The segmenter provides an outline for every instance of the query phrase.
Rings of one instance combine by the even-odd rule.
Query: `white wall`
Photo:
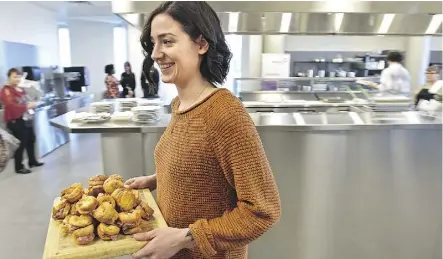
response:
[[[142,65],[144,58],[142,54],[142,50],[140,42],[140,36],[141,32],[137,29],[132,26],[128,26],[127,31],[128,42],[127,47],[128,45],[128,60],[131,64],[133,72],[136,77],[136,87],[135,94],[139,97],[143,96],[143,92],[141,88],[140,77],[141,77]]]
[[[36,6],[28,2],[6,1],[8,2],[0,2],[0,41],[6,41],[22,43],[38,46],[38,65],[42,66],[59,65],[57,25],[55,14],[49,11]],[[3,75],[8,68],[0,67],[0,73]],[[3,64],[0,60],[0,66]]]
[[[95,94],[96,99],[100,99],[105,88],[104,79],[106,75],[105,74],[104,69],[107,64],[113,64],[114,60],[113,33],[114,24],[98,22],[82,21],[70,21],[68,27],[70,31],[71,45],[71,58],[72,66],[84,66],[88,68],[90,76],[90,85],[88,88],[88,92]],[[115,64],[113,66],[123,66],[123,64]],[[115,75],[119,79],[120,75]]]
[[[286,36],[285,51],[365,51],[393,49],[400,50],[407,50],[407,40],[405,37],[371,36]],[[440,37],[432,37],[431,50],[441,50],[442,48]]]

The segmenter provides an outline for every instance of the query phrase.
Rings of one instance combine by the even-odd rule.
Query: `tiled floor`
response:
[[[53,200],[63,188],[75,182],[86,184],[88,177],[101,173],[101,162],[100,139],[98,135],[92,134],[72,135],[71,142],[55,151],[44,158],[45,166],[34,170],[33,174],[19,175],[13,172],[12,160],[4,171],[0,173],[0,201],[1,206],[0,213],[0,258],[11,259],[33,259],[42,258],[48,224]]]

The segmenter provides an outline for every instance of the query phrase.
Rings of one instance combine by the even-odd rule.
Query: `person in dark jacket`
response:
[[[125,62],[124,66],[126,71],[122,73],[120,82],[123,89],[122,96],[120,97],[126,98],[130,98],[135,97],[135,90],[136,84],[135,75],[132,71],[130,62]]]
[[[8,130],[20,141],[20,145],[16,150],[14,155],[15,169],[16,173],[21,174],[27,174],[32,172],[23,166],[23,153],[26,148],[28,158],[28,164],[30,168],[44,165],[36,159],[35,148],[35,143],[36,139],[33,127],[32,116],[36,107],[36,102],[27,102],[24,91],[18,87],[20,80],[19,70],[13,68],[8,71],[8,83],[0,90],[0,97],[4,107],[4,121],[7,125]]]
[[[157,98],[158,96],[159,85],[160,77],[158,70],[152,66],[152,67],[149,71],[149,75],[148,75],[151,80],[148,79],[145,74],[143,70],[142,72],[141,79],[141,84],[144,94],[144,98]]]

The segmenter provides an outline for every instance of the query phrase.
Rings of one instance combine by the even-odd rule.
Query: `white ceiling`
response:
[[[112,13],[112,1],[31,1],[29,3],[56,13],[57,19],[60,23],[67,23],[71,20],[78,20],[93,21],[109,23],[120,24],[125,22],[118,16]]]

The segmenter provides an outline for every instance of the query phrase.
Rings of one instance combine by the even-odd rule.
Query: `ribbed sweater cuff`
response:
[[[207,220],[199,220],[189,226],[189,228],[195,241],[197,246],[202,253],[203,253],[205,257],[211,257],[217,254],[217,251],[213,248],[215,248],[215,244],[214,239]]]

